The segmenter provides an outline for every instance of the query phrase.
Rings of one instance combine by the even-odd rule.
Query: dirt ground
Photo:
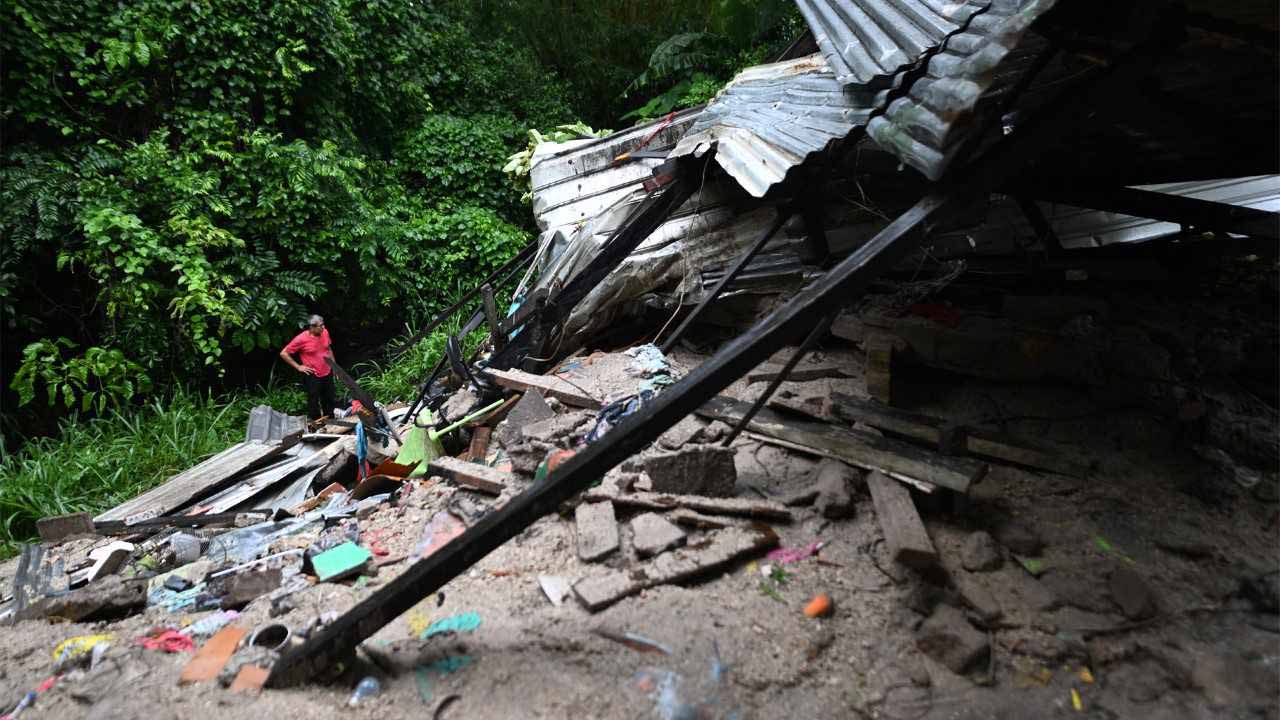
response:
[[[1280,718],[1280,621],[1242,587],[1259,580],[1274,601],[1280,563],[1278,509],[1239,488],[1181,445],[1166,421],[1140,410],[1110,411],[1083,391],[1046,385],[1011,385],[924,375],[914,380],[910,409],[965,423],[1000,416],[1040,418],[1009,422],[1004,430],[1055,444],[1097,464],[1088,479],[1045,474],[995,464],[966,501],[916,497],[950,580],[919,576],[892,563],[866,487],[859,487],[853,517],[832,521],[799,507],[795,523],[774,525],[785,548],[825,542],[820,554],[785,566],[785,584],[761,577],[762,558],[743,561],[690,585],[652,588],[593,614],[570,599],[554,607],[539,587],[540,574],[576,579],[602,570],[576,557],[573,517],[548,516],[368,640],[356,662],[323,683],[254,695],[234,694],[214,681],[181,687],[177,679],[190,654],[144,650],[133,641],[157,625],[181,625],[207,614],[172,614],[156,609],[113,623],[65,625],[31,620],[0,630],[0,702],[6,707],[50,676],[53,647],[69,637],[108,632],[116,638],[96,668],[63,677],[21,716],[25,718],[417,718],[1051,718]],[[976,614],[955,589],[957,576],[987,588],[1000,618],[976,623],[991,644],[989,660],[962,677],[918,650],[918,626],[936,607],[949,605]],[[739,495],[777,497],[806,488],[815,459],[740,437],[735,446]],[[426,522],[458,490],[437,482],[359,521],[365,537],[375,531],[392,555],[412,551]],[[326,612],[347,610],[409,565],[401,561],[358,583],[317,585],[294,594],[295,609],[275,619],[298,631]],[[1043,541],[1040,577],[1032,576],[1001,544],[999,569],[971,573],[961,567],[964,544],[979,530],[1008,542]],[[818,355],[841,364],[852,377],[784,384],[783,389],[809,396],[836,391],[865,397],[861,353],[834,345]],[[1147,620],[1128,620],[1113,599],[1108,579],[1119,568],[1135,572],[1148,587],[1158,612]],[[475,631],[417,639],[427,622],[470,611],[482,619]],[[597,634],[599,629],[642,636],[669,649],[671,654],[641,651]],[[356,681],[368,674],[379,677],[383,691],[353,707],[346,704]],[[809,619],[801,609],[818,592],[830,594],[836,608],[829,618]],[[268,621],[269,602],[259,598],[247,607],[237,624],[250,629]],[[449,673],[424,674],[415,668],[462,654],[473,661]],[[624,529],[622,549],[603,564],[623,568],[638,562]],[[749,400],[766,385],[739,380],[729,393]],[[679,351],[672,364],[686,371],[701,358]],[[0,566],[0,586],[8,588],[16,565]],[[620,524],[632,515],[619,507]]]

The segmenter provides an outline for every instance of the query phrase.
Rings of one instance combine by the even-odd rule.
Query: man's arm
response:
[[[296,361],[288,352],[289,349],[287,345],[286,348],[282,349],[279,354],[282,359],[289,365],[297,371],[309,375],[314,375],[315,371],[311,368]]]

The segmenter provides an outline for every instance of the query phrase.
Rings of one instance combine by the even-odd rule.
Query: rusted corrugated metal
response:
[[[953,0],[797,0],[797,6],[811,29],[823,55],[833,69],[836,80],[841,84],[882,85],[900,71],[916,63],[939,46],[949,36],[961,30],[972,17],[990,5],[989,0],[972,0],[957,2]]]
[[[677,156],[693,154],[699,156],[716,146],[715,161],[751,195],[758,198],[786,177],[789,170],[866,123],[873,109],[886,100],[887,93],[841,86],[826,59],[816,54],[793,60],[752,67],[737,75],[701,113],[671,154]]]
[[[1055,4],[1055,0],[1002,0],[991,4],[990,8],[972,18],[964,31],[948,38],[939,51],[929,59],[925,76],[913,82],[905,96],[894,100],[885,111],[870,120],[866,132],[877,143],[932,180],[940,179],[974,128],[974,111],[981,97],[999,82],[1016,80],[1020,70],[1031,66],[1034,52],[1016,52],[1024,44],[1042,42],[1027,32],[1031,24]]]

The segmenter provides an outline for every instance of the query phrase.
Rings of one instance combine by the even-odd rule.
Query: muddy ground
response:
[[[116,638],[95,669],[62,678],[21,716],[32,718],[450,718],[1280,718],[1280,628],[1274,606],[1280,551],[1277,507],[1239,488],[1180,444],[1166,420],[1139,410],[1106,410],[1105,400],[1065,387],[999,384],[924,373],[913,379],[908,408],[965,423],[1007,417],[1003,430],[1056,444],[1097,463],[1087,480],[996,465],[963,503],[942,496],[916,499],[947,574],[925,578],[891,562],[866,486],[859,486],[854,516],[835,522],[799,507],[796,523],[774,525],[785,547],[826,542],[819,555],[786,566],[786,583],[764,580],[760,559],[741,561],[692,585],[653,588],[593,614],[571,599],[555,608],[539,588],[539,574],[576,579],[602,570],[576,558],[573,517],[548,516],[371,638],[354,664],[310,687],[236,695],[215,682],[180,687],[177,677],[191,655],[144,650],[132,641],[157,625],[182,625],[206,614],[172,614],[156,609],[113,623],[69,624],[29,621],[0,630],[0,702],[6,706],[49,677],[53,647],[68,637],[108,632]],[[805,488],[815,459],[740,437],[735,446],[739,495],[777,497]],[[961,676],[919,651],[920,623],[949,605],[964,613],[990,646],[990,656]],[[363,533],[378,532],[391,555],[412,551],[426,522],[457,490],[439,481],[360,521]],[[358,583],[317,585],[294,595],[295,609],[275,619],[299,630],[325,612],[347,610],[408,566],[401,561]],[[841,363],[851,377],[783,385],[802,396],[837,391],[865,397],[861,353],[832,344],[819,355]],[[1110,579],[1117,570],[1136,574],[1156,612],[1144,620],[1129,619],[1117,604]],[[964,546],[978,530],[996,537],[998,569],[974,572],[963,569]],[[474,632],[417,639],[426,622],[465,612],[479,613],[481,624]],[[601,629],[637,634],[669,648],[670,654],[643,652],[596,634]],[[451,673],[423,678],[413,668],[459,654],[474,661]],[[353,708],[346,704],[355,683],[366,674],[380,677],[383,691]],[[836,611],[828,618],[808,619],[801,609],[819,591],[830,594]],[[247,606],[239,624],[249,629],[268,621],[269,603],[261,599]],[[1038,579],[1013,557],[1010,544],[1024,553],[1042,543]],[[622,551],[604,563],[619,568],[637,562],[624,529]],[[749,400],[765,386],[739,380],[729,392]],[[672,364],[686,371],[702,358],[682,350]],[[0,567],[0,580],[8,587],[16,562]],[[974,609],[975,592],[999,607]]]

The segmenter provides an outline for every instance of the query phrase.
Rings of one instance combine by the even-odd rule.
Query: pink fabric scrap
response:
[[[783,564],[788,564],[801,561],[817,554],[824,544],[820,542],[815,542],[802,547],[784,548],[779,548],[769,552],[766,557],[769,560],[779,562]]]
[[[171,628],[167,628],[153,633],[151,635],[137,638],[135,643],[149,650],[160,650],[167,653],[192,652],[196,649],[193,639],[189,636]]]

